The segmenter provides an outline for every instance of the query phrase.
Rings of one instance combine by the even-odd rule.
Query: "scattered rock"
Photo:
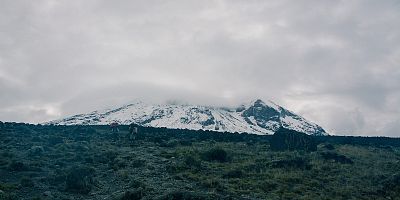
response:
[[[43,146],[32,146],[29,151],[29,155],[32,156],[39,156],[43,155],[44,151],[44,150]]]
[[[53,196],[51,192],[52,191],[45,191],[43,194],[43,196],[50,198],[53,198]]]

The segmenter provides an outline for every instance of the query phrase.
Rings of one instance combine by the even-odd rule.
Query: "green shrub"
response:
[[[325,144],[324,147],[325,149],[329,150],[333,150],[336,148],[331,144]]]
[[[165,151],[161,151],[159,155],[162,157],[169,159],[173,157],[177,157],[177,156],[176,152],[171,152],[173,153]]]
[[[83,194],[87,194],[91,191],[93,182],[94,170],[93,168],[85,167],[72,167],[67,174],[66,179],[66,190],[71,192]]]
[[[0,200],[17,200],[19,199],[15,194],[11,193],[12,194],[8,193],[7,193],[0,191]]]
[[[224,174],[223,175],[222,177],[227,179],[232,178],[241,178],[245,175],[244,174],[242,170],[231,170]]]
[[[210,150],[203,153],[202,158],[207,161],[212,161],[225,162],[229,161],[228,155],[226,151],[224,149],[220,148],[214,148]]]
[[[179,143],[175,140],[171,140],[166,142],[164,141],[160,142],[159,145],[161,147],[173,148],[177,146],[178,144]]]
[[[181,146],[192,146],[192,141],[188,140],[180,140],[179,143]]]
[[[0,158],[0,166],[4,166],[9,164],[8,159],[6,159]]]
[[[392,198],[386,198],[389,199],[395,199],[400,196],[400,174],[394,174],[394,175],[390,177],[383,181],[382,188],[376,192],[380,195],[390,197],[394,197]]]
[[[49,146],[55,146],[55,145],[64,143],[64,138],[57,136],[51,136],[48,138],[48,142]]]
[[[146,161],[141,159],[137,159],[132,161],[130,166],[133,168],[138,168],[142,167],[146,165]]]
[[[66,179],[66,175],[64,171],[60,170],[56,170],[56,172],[50,175],[49,175],[48,179],[47,179],[50,184],[53,185],[59,185],[65,183]]]
[[[313,136],[307,135],[307,134],[288,129],[284,128],[280,128],[277,132],[275,132],[270,141],[270,144],[271,150],[278,151],[288,151],[286,150],[293,151],[297,150],[312,151],[316,151],[317,149],[317,143]]]
[[[157,200],[206,200],[211,199],[204,195],[199,193],[184,191],[174,191],[157,198]]]
[[[305,160],[302,158],[293,158],[295,159],[281,160],[275,161],[271,163],[271,167],[276,168],[294,169],[305,170],[303,169],[310,170],[312,166]]]
[[[34,183],[32,179],[27,177],[22,177],[20,181],[21,186],[26,187],[33,187],[34,185]]]
[[[162,137],[156,136],[157,137],[153,137],[152,140],[154,143],[158,144],[165,143],[164,139]]]
[[[200,169],[201,167],[201,161],[190,155],[186,155],[188,156],[185,156],[184,161],[185,164],[188,168],[193,169]]]
[[[29,156],[39,156],[43,155],[44,151],[44,150],[43,146],[32,146],[30,150],[29,151]]]
[[[266,180],[260,184],[259,187],[265,192],[270,192],[278,188],[278,184],[277,183],[272,181],[273,180]]]
[[[350,159],[343,155],[340,155],[336,153],[328,152],[322,152],[321,155],[323,158],[323,159],[327,160],[331,160],[335,162],[337,162],[343,164],[353,164],[354,162]]]
[[[112,162],[117,158],[118,154],[116,151],[110,150],[108,152],[107,150],[104,154],[103,152],[103,157],[104,155],[106,159],[110,162]]]
[[[209,189],[214,189],[218,191],[222,191],[226,188],[225,187],[222,183],[221,185],[221,179],[211,178],[206,178],[208,179],[203,179],[201,182],[201,184],[205,187]]]
[[[16,161],[12,161],[9,166],[9,170],[12,171],[24,171],[28,170],[28,167],[22,162]]]
[[[7,158],[13,158],[14,156],[14,154],[8,151],[4,151],[1,155],[2,157]]]
[[[142,199],[144,195],[144,191],[141,189],[138,189],[134,190],[126,191],[120,199],[121,200],[138,200]]]
[[[112,169],[113,168],[115,170],[123,169],[127,167],[128,165],[128,164],[125,160],[118,158],[119,159],[115,159],[114,162],[110,163],[109,163]]]
[[[147,187],[146,184],[138,180],[134,179],[130,181],[129,186],[132,188],[136,188],[134,189],[139,188],[145,188]]]
[[[167,172],[171,174],[173,174],[177,173],[181,171],[181,168],[177,167],[179,166],[173,165],[168,165],[165,167]]]
[[[15,184],[7,183],[1,183],[0,181],[0,190],[5,191],[12,191],[17,189],[17,186]]]
[[[116,151],[112,150],[108,150],[108,151],[103,152],[99,154],[95,154],[93,158],[95,162],[98,162],[104,164],[111,163],[111,165],[118,156],[118,153]]]

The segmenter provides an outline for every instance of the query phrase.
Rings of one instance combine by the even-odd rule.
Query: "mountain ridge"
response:
[[[271,101],[264,101],[257,99],[252,102],[235,107],[220,107],[193,105],[165,104],[147,104],[141,101],[130,103],[117,108],[100,110],[95,111],[85,114],[80,114],[53,121],[46,122],[43,124],[64,125],[100,125],[109,124],[112,122],[117,122],[123,124],[137,123],[143,126],[172,128],[198,130],[210,130],[222,132],[233,132],[259,134],[261,135],[268,134],[272,134],[281,127],[290,129],[306,133],[310,135],[327,135],[324,129],[318,125],[286,109]]]

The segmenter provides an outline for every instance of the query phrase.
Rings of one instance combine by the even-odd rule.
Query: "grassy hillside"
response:
[[[107,126],[39,126],[22,124],[0,123],[0,199],[159,199],[400,199],[400,140],[388,138],[336,137],[317,137],[318,144],[317,151],[310,152],[300,151],[271,151],[270,146],[271,136],[260,136],[244,134],[216,133],[204,131],[170,130],[159,128],[142,128],[136,141],[130,142],[127,137],[129,127],[121,126],[119,134],[113,134]]]

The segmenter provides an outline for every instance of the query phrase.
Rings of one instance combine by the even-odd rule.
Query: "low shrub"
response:
[[[324,147],[325,149],[329,150],[333,150],[336,148],[331,144],[325,144]]]
[[[158,143],[160,147],[174,148],[175,147],[178,145],[178,141],[174,140],[169,140],[171,141],[162,141]]]
[[[65,183],[66,177],[66,175],[64,171],[60,170],[56,170],[56,172],[52,174],[50,174],[47,180],[51,185],[59,185]]]
[[[338,153],[326,152],[322,152],[321,155],[324,160],[329,160],[343,164],[352,164],[354,163],[351,159],[346,157],[347,156],[336,154]]]
[[[104,154],[103,152],[103,155],[109,162],[112,162],[117,158],[118,154],[116,151],[110,150],[108,152],[107,150]]]
[[[214,161],[223,162],[227,162],[229,161],[228,154],[224,149],[220,148],[214,148],[210,150],[205,152],[202,154],[202,158],[207,161]]]
[[[183,191],[173,191],[155,199],[160,200],[204,200],[213,199],[208,197],[202,194],[193,192]]]
[[[10,193],[12,194],[3,192],[0,190],[0,200],[16,200],[20,199],[15,195],[17,194]]]
[[[186,156],[185,155],[184,162],[185,164],[188,168],[193,169],[200,169],[201,167],[201,161],[194,157],[190,155]]]
[[[139,188],[145,188],[147,187],[146,184],[138,180],[134,179],[130,181],[129,186],[132,188],[136,188],[134,189]]]
[[[382,185],[382,189],[378,190],[377,193],[383,196],[392,197],[394,198],[386,198],[389,199],[396,199],[396,197],[399,197],[400,193],[400,174],[395,174],[390,177],[384,180]]]
[[[66,190],[72,192],[82,194],[87,194],[91,191],[93,182],[94,170],[93,168],[85,167],[72,167],[67,174],[66,179]]]
[[[27,177],[22,177],[20,180],[20,182],[21,186],[26,187],[33,187],[34,185],[34,183],[32,179]]]
[[[108,151],[106,151],[99,154],[95,154],[93,157],[93,159],[96,163],[97,162],[104,164],[111,163],[111,165],[118,156],[118,153],[116,151],[110,150]]]
[[[157,144],[165,143],[164,142],[164,141],[162,137],[157,136],[153,138],[152,137],[152,141]]]
[[[138,168],[142,167],[146,165],[146,161],[141,159],[137,159],[132,161],[130,166],[133,168]]]
[[[96,129],[95,129],[88,127],[82,126],[78,126],[71,132],[76,135],[84,134],[88,135],[89,134],[95,134],[97,132]]]
[[[188,140],[180,140],[179,143],[181,146],[192,146],[192,141]]]
[[[265,192],[270,192],[278,188],[278,184],[277,183],[272,181],[273,180],[266,180],[259,185],[260,189],[261,189]]]
[[[241,178],[245,175],[244,174],[242,170],[231,170],[224,174],[223,175],[222,177],[226,179],[233,178]]]
[[[44,150],[43,146],[32,146],[29,150],[29,156],[39,156],[43,155],[44,151]]]
[[[8,160],[1,158],[0,159],[0,166],[4,166],[9,164]]]
[[[64,138],[57,136],[51,136],[48,138],[48,142],[49,146],[55,146],[55,145],[64,143]]]
[[[17,161],[12,161],[9,166],[9,170],[12,171],[24,171],[28,170],[28,168],[23,162]]]
[[[5,158],[13,158],[15,155],[12,153],[8,151],[3,151],[5,152],[1,153],[1,156]]]
[[[14,184],[8,183],[4,183],[0,182],[0,190],[7,192],[12,191],[17,189],[17,186]]]
[[[121,200],[138,200],[142,199],[144,195],[144,191],[141,189],[138,189],[134,190],[126,191],[120,199]]]
[[[301,158],[295,158],[293,159],[285,160],[281,160],[275,161],[271,163],[271,167],[276,168],[294,169],[304,170],[302,169],[310,170],[312,167],[307,161]]]
[[[272,150],[277,151],[293,151],[297,150],[310,151],[316,151],[317,149],[317,143],[313,136],[307,135],[307,134],[284,128],[280,128],[277,132],[275,132],[270,141],[270,146]]]
[[[128,164],[125,160],[118,158],[119,159],[115,159],[114,161],[115,162],[109,163],[111,168],[112,168],[117,171],[117,170],[126,168],[128,165]]]
[[[218,191],[223,191],[227,188],[221,183],[221,179],[212,178],[208,178],[206,179],[202,179],[200,182],[203,186],[209,189],[215,190]]]

